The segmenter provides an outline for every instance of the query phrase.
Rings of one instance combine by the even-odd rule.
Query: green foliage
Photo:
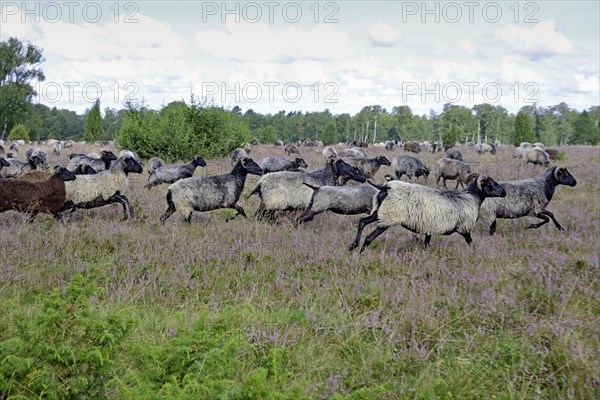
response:
[[[585,110],[577,116],[573,124],[573,132],[569,140],[569,144],[579,145],[588,144],[596,145],[598,142],[598,138],[596,134],[596,130],[593,122],[588,112]]]
[[[322,134],[320,138],[324,145],[328,145],[337,144],[338,140],[337,139],[337,129],[336,125],[334,121],[331,121],[326,124]]]
[[[272,126],[265,126],[261,131],[259,135],[259,139],[260,143],[267,144],[272,144],[277,140],[277,136],[275,130]]]
[[[459,140],[458,129],[456,126],[452,126],[449,131],[445,134],[443,136],[443,143],[446,145],[454,146],[455,143]]]
[[[536,142],[533,128],[532,123],[530,118],[525,111],[520,111],[517,115],[515,121],[515,133],[513,143],[515,146],[519,146],[521,142],[532,142],[530,143]]]
[[[202,108],[192,102],[191,106],[181,102],[172,102],[159,111],[150,110],[144,107],[137,107],[131,106],[122,119],[118,137],[121,146],[135,151],[142,157],[147,158],[158,156],[167,161],[192,158],[196,153],[208,158],[224,156],[250,138],[248,127],[241,122],[236,114],[217,107]]]
[[[28,141],[30,140],[29,133],[28,129],[22,124],[16,124],[11,130],[9,135],[8,136],[8,140],[24,140]]]
[[[108,398],[104,385],[121,367],[117,357],[121,349],[123,339],[130,329],[129,323],[113,315],[104,316],[90,306],[90,297],[101,294],[93,281],[76,274],[72,281],[62,292],[55,288],[51,294],[42,298],[43,304],[40,315],[32,319],[22,315],[16,318],[17,333],[0,344],[0,392],[12,396],[59,398]]]
[[[87,114],[85,118],[85,125],[84,140],[89,142],[93,142],[104,139],[104,131],[102,125],[102,118],[100,112],[100,103],[97,99],[94,105]]]

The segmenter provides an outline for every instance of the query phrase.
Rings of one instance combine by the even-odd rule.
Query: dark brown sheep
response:
[[[556,161],[558,156],[560,153],[558,150],[554,149],[547,149],[545,150],[548,155],[550,159],[551,160]]]
[[[32,221],[38,213],[49,213],[56,216],[57,211],[64,205],[66,196],[65,181],[73,180],[76,178],[74,174],[63,167],[56,167],[55,172],[49,179],[43,182],[29,182],[20,180],[8,179],[0,179],[0,212],[11,210],[19,211],[30,214],[29,220]]]
[[[421,149],[418,143],[413,141],[409,141],[404,144],[404,152],[412,152],[417,153],[421,152]]]

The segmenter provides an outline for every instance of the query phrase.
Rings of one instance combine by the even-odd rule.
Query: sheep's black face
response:
[[[56,167],[55,169],[55,173],[59,176],[60,176],[63,181],[72,181],[76,179],[76,175],[72,172],[63,167]]]
[[[301,158],[296,158],[296,164],[297,164],[299,168],[308,168],[308,166],[306,162]]]
[[[7,167],[11,165],[5,160],[6,159],[0,157],[0,167]]]
[[[205,161],[202,157],[197,155],[197,156],[194,157],[193,162],[194,165],[200,167],[206,167],[206,165],[207,165]]]
[[[140,163],[139,163],[134,159],[130,157],[127,157],[124,162],[125,162],[126,166],[125,165],[124,171],[126,174],[131,173],[135,173],[139,174],[143,172],[143,168]]]
[[[262,175],[263,172],[259,165],[253,160],[250,158],[244,158],[239,161],[241,164],[245,169],[248,174],[258,175]]]
[[[38,166],[44,163],[43,162],[37,155],[35,155],[30,157],[30,161],[34,166]]]
[[[361,183],[365,183],[367,179],[361,171],[356,167],[347,163],[340,159],[335,162],[335,165],[338,176],[351,179]]]
[[[390,166],[391,164],[391,162],[384,156],[378,156],[377,159],[379,164],[382,165]]]
[[[113,161],[117,159],[116,155],[111,151],[102,151],[101,156],[102,159],[110,161]]]
[[[567,185],[573,187],[577,184],[576,180],[565,167],[557,167],[555,170],[554,174],[559,183],[560,184]]]
[[[497,182],[491,178],[486,176],[478,177],[478,181],[477,183],[478,187],[481,191],[485,197],[505,197],[507,193],[505,188]]]

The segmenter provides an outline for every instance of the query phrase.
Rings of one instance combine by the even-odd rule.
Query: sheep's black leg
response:
[[[542,220],[543,221],[537,224],[530,224],[528,228],[532,229],[536,229],[542,226],[550,221],[550,219],[542,212],[534,216]]]
[[[460,181],[458,180],[457,179],[455,189],[454,188],[455,192],[458,188]]]
[[[313,220],[313,219],[315,215],[316,214],[308,209],[299,217],[298,224],[302,224]]]
[[[378,217],[377,212],[374,212],[374,213],[366,217],[360,219],[359,221],[358,228],[355,240],[349,246],[349,251],[351,251],[357,247],[358,247],[361,238],[362,232],[365,226],[374,222],[377,221]]]
[[[383,233],[389,228],[387,227],[378,227],[368,235],[365,240],[361,248],[360,253],[362,253],[371,242],[377,237]]]
[[[165,224],[164,223],[176,210],[174,204],[171,199],[167,195],[168,206],[167,210],[165,212],[160,218],[160,220],[161,224]]]
[[[425,248],[429,247],[430,241],[432,236],[430,235],[425,235],[424,246]]]
[[[489,231],[490,235],[494,235],[496,231],[496,220],[494,220],[490,226]]]
[[[114,193],[109,199],[109,203],[116,203],[114,202],[121,204],[123,208],[123,212],[124,218],[123,216],[123,221],[127,220],[129,218],[128,209],[128,203],[127,199],[123,196],[117,193]]]
[[[467,244],[473,243],[472,242],[472,238],[469,232],[462,234],[461,232],[461,235],[465,240]]]
[[[188,217],[184,217],[184,222],[188,223],[189,225],[191,222],[192,211],[190,211],[188,215],[186,216]]]
[[[556,227],[559,231],[564,231],[565,229],[560,225],[551,212],[547,210],[543,210],[541,213],[551,218]]]
[[[237,215],[241,215],[245,218],[247,219],[247,217],[244,210],[241,206],[237,205],[234,205],[230,207],[238,212],[232,217],[227,218],[226,221],[227,222],[234,219]]]

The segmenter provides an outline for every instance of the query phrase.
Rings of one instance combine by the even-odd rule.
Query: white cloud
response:
[[[381,20],[378,20],[375,25],[370,28],[368,32],[370,41],[374,46],[383,47],[391,47],[396,45],[400,40],[402,35],[400,31],[393,27],[387,24]]]
[[[460,44],[461,49],[470,55],[475,55],[475,51],[470,41],[466,40],[461,40],[459,44]]]
[[[534,70],[525,66],[526,62],[523,60],[516,57],[508,56],[502,58],[500,65],[500,72],[499,76],[506,82],[529,83],[533,83],[539,85],[545,83],[545,79],[541,75],[537,74]]]
[[[553,20],[549,20],[540,23],[531,28],[510,25],[503,28],[498,32],[499,38],[511,49],[518,53],[526,55],[532,59],[547,57],[557,55],[565,55],[570,54],[574,51],[574,47],[568,38],[563,34],[557,31],[557,23]]]

